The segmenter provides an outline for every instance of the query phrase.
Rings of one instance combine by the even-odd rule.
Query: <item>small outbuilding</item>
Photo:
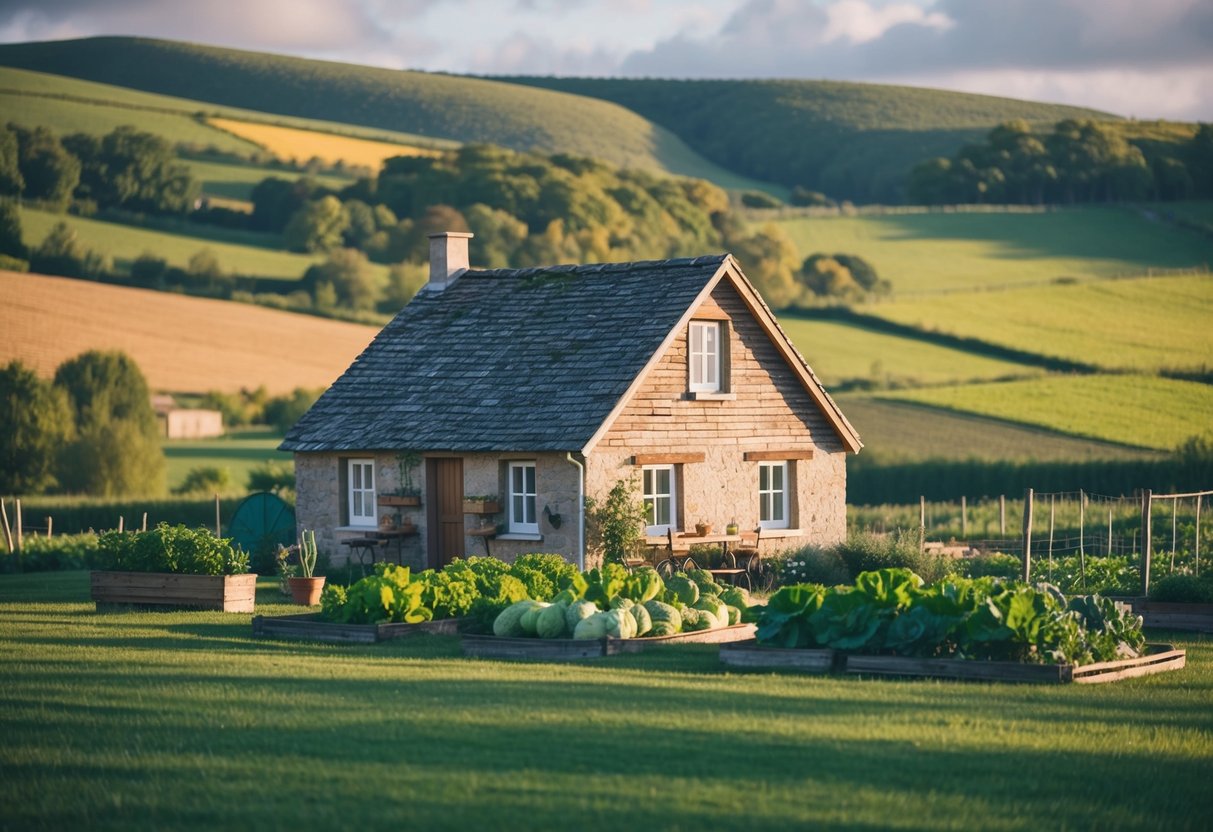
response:
[[[846,455],[860,450],[860,439],[730,254],[656,261],[489,270],[469,269],[467,233],[431,235],[430,280],[289,432],[280,448],[295,452],[298,524],[316,531],[318,543],[340,561],[342,540],[384,530],[416,567],[441,567],[455,557],[490,552],[507,560],[523,552],[555,552],[586,566],[584,498],[602,499],[619,480],[630,482],[647,506],[650,535],[693,529],[698,522],[762,529],[763,549],[838,542],[845,534]]]

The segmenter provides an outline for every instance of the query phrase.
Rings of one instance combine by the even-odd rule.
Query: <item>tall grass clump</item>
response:
[[[852,580],[862,572],[890,568],[909,568],[929,583],[946,577],[950,571],[950,561],[944,557],[923,553],[919,549],[916,535],[904,530],[897,530],[886,534],[878,534],[871,532],[856,532],[849,535],[837,548],[838,557],[845,566]]]

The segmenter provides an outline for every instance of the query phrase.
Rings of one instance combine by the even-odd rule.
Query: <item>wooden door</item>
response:
[[[466,556],[465,547],[465,531],[463,510],[463,467],[461,458],[441,458],[427,460],[428,503],[430,507],[429,540],[429,567],[442,568],[454,558]]]

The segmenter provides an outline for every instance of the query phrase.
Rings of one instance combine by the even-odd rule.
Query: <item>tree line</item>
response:
[[[1213,196],[1213,125],[1201,124],[1189,140],[1177,142],[1133,142],[1114,124],[1085,120],[1060,120],[1049,133],[1037,134],[1025,120],[1007,122],[990,131],[983,143],[963,146],[952,158],[937,157],[914,166],[907,185],[911,201],[926,204],[992,203],[1011,204],[1043,204],[1145,200],[1175,200]]]

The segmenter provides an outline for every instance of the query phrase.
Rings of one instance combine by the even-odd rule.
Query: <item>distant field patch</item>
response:
[[[21,212],[24,242],[35,248],[57,222],[64,222],[76,230],[79,239],[85,246],[111,256],[119,270],[125,271],[136,258],[149,251],[175,266],[186,267],[191,256],[203,249],[212,250],[224,270],[245,276],[297,279],[313,264],[322,260],[323,256],[291,253],[277,249],[280,242],[276,236],[218,229],[208,226],[190,226],[180,232],[160,231],[24,208]],[[386,276],[386,267],[372,264],[371,268]]]
[[[918,328],[963,336],[1044,355],[1064,358],[1111,369],[1144,371],[1208,367],[1213,360],[1213,275],[1094,281],[1072,285],[1035,286],[996,292],[969,292],[881,303],[863,308],[865,312]]]
[[[352,176],[345,177],[333,174],[312,174],[257,165],[183,159],[181,163],[188,167],[192,175],[201,182],[203,194],[213,198],[246,201],[250,200],[253,187],[266,178],[273,177],[293,181],[306,176],[324,187],[339,190],[349,185],[353,180]]]
[[[836,384],[845,380],[863,379],[883,384],[896,384],[912,386],[1041,374],[1043,370],[1012,362],[995,359],[910,338],[877,332],[847,323],[811,320],[785,315],[780,317],[780,324],[825,384]]]
[[[964,413],[950,412],[908,401],[888,401],[876,399],[867,394],[842,394],[835,397],[849,420],[859,432],[865,445],[861,455],[865,461],[870,457],[884,463],[929,459],[1002,461],[1088,461],[1134,459],[1151,456],[1153,452],[1060,434],[1052,430],[1015,425],[998,420]]]
[[[279,158],[301,162],[318,159],[330,164],[341,162],[348,166],[364,168],[378,171],[385,159],[397,156],[436,156],[439,152],[429,148],[375,141],[308,130],[221,118],[209,118],[208,123],[264,148]]]
[[[326,387],[342,373],[378,331],[374,328],[225,301],[120,287],[63,278],[0,272],[0,290],[6,322],[0,328],[0,365],[16,358],[48,377],[62,361],[89,349],[124,350],[136,360],[154,390],[201,392],[214,389],[228,392],[265,385],[271,393],[285,393],[297,387]]]
[[[229,474],[228,492],[232,494],[247,494],[246,484],[250,472],[267,460],[291,462],[292,454],[275,450],[283,437],[276,434],[265,432],[241,431],[225,437],[203,440],[163,440],[162,445],[167,461],[168,482],[170,489],[179,487],[191,469],[211,466],[227,470]]]
[[[1034,213],[933,213],[789,219],[779,222],[806,255],[817,252],[858,254],[872,262],[881,277],[891,281],[895,295],[1040,283],[1046,283],[1061,277],[1105,277],[1145,273],[1152,268],[1185,268],[1213,263],[1213,241],[1122,207],[1087,207]]]
[[[881,399],[924,404],[954,412],[970,413],[1044,428],[1066,434],[1157,450],[1171,450],[1193,435],[1213,439],[1213,386],[1192,382],[1137,375],[1110,375],[1102,376],[1051,376],[1033,380],[977,384],[879,394]]]

